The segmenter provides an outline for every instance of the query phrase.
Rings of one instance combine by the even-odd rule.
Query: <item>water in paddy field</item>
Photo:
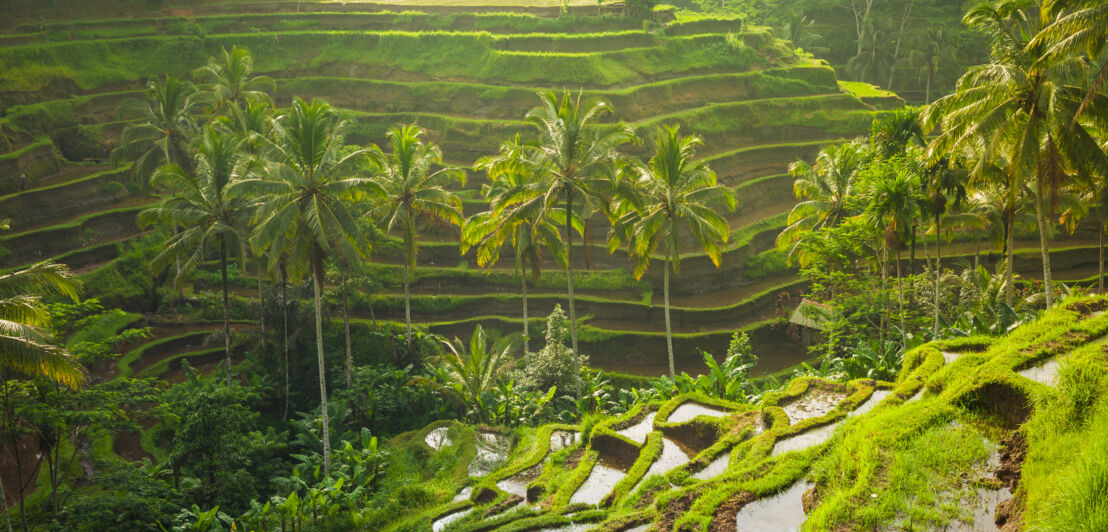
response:
[[[597,506],[628,473],[602,464],[598,461],[586,480],[571,497],[570,504],[582,503]]]
[[[1019,375],[1048,386],[1054,386],[1057,381],[1058,372],[1060,368],[1060,363],[1055,359],[1051,359],[1043,363],[1018,371]]]
[[[947,352],[942,352],[943,357],[946,364],[950,364],[962,356],[963,356],[963,353]]]
[[[807,448],[825,443],[833,434],[840,421],[832,424],[822,426],[810,429],[797,435],[778,441],[773,448],[772,452],[772,456],[777,456],[788,452],[802,450]]]
[[[448,429],[445,427],[439,427],[429,432],[425,437],[425,443],[433,449],[438,450],[442,449],[444,447],[449,446],[453,443],[447,435]]]
[[[472,507],[449,514],[437,520],[432,523],[432,532],[440,532],[446,528],[450,524],[464,517],[473,511]]]
[[[702,470],[692,475],[692,477],[701,480],[709,480],[722,474],[728,469],[730,458],[730,450],[723,453],[712,461]]]
[[[807,518],[803,507],[803,494],[812,487],[812,483],[804,481],[795,483],[783,492],[751,502],[742,508],[737,514],[736,531],[741,532],[749,531],[766,532],[791,532],[799,530]]]
[[[882,401],[888,397],[893,392],[890,390],[874,390],[870,397],[860,406],[849,413],[847,417],[859,416],[869,412],[874,408]]]
[[[536,465],[497,483],[497,487],[504,492],[526,498],[526,493],[527,485],[541,474],[541,465]]]
[[[787,404],[782,406],[791,424],[797,423],[804,420],[825,415],[831,411],[846,397],[845,393],[827,391],[820,389],[811,389],[799,398]]]
[[[506,459],[510,449],[510,438],[496,433],[479,432],[476,436],[476,453],[468,468],[469,476],[477,477],[484,476],[490,473]]]
[[[577,523],[558,527],[541,529],[537,532],[584,532],[595,527],[597,523]]]
[[[663,438],[662,443],[662,450],[660,456],[653,462],[643,478],[647,478],[653,475],[662,475],[688,462],[689,458],[676,444],[667,438]]]
[[[552,432],[550,439],[550,444],[549,448],[551,452],[558,451],[575,444],[580,437],[580,433],[568,431],[559,430]]]
[[[465,500],[469,498],[472,492],[472,487],[468,486],[459,491],[459,492],[452,500],[452,502],[459,502]]]
[[[680,423],[689,421],[699,416],[720,417],[730,416],[730,412],[720,409],[703,405],[693,402],[685,402],[675,409],[670,415],[666,421],[670,423]]]
[[[653,422],[657,412],[650,412],[638,423],[630,427],[617,431],[617,433],[630,439],[640,444],[644,443],[648,435],[653,429]]]
[[[973,500],[961,501],[961,507],[972,512],[972,522],[956,521],[946,528],[954,532],[992,532],[1000,530],[995,523],[995,512],[998,504],[1013,497],[1012,493],[1008,486],[995,487],[981,486],[975,490]],[[991,449],[986,465],[986,472],[990,475],[1000,466],[1000,449],[996,444],[986,439],[986,443]]]

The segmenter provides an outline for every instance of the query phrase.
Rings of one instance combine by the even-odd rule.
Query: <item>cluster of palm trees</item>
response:
[[[939,333],[939,282],[942,240],[954,229],[972,230],[978,243],[982,233],[996,235],[1006,253],[1006,304],[1013,305],[1013,240],[1018,222],[1032,214],[1040,237],[1045,305],[1052,306],[1055,294],[1050,263],[1050,236],[1060,222],[1073,231],[1079,218],[1095,212],[1103,251],[1105,194],[1108,173],[1108,97],[1102,89],[1108,75],[1103,52],[1108,33],[1108,7],[1095,0],[1046,0],[1041,4],[1020,0],[976,4],[965,16],[965,22],[987,34],[993,48],[990,63],[971,68],[957,83],[956,91],[919,110],[903,110],[875,120],[870,139],[824,148],[812,166],[799,161],[791,166],[798,203],[789,216],[787,228],[779,235],[778,245],[803,264],[812,241],[821,238],[820,230],[856,220],[871,228],[885,250],[895,252],[899,282],[900,250],[909,242],[914,254],[916,237],[921,230],[936,235],[934,333]],[[1103,292],[1103,254],[1101,250],[1098,289]],[[903,318],[903,290],[899,295]],[[924,133],[938,130],[932,139]]]
[[[669,337],[668,283],[670,266],[677,273],[680,259],[679,236],[691,235],[718,266],[729,231],[726,221],[713,209],[717,202],[733,208],[734,199],[705,164],[693,161],[699,138],[680,135],[676,128],[659,130],[655,155],[646,163],[619,154],[618,147],[637,140],[629,126],[596,122],[609,109],[605,104],[583,105],[580,96],[541,94],[540,105],[526,115],[538,134],[532,141],[513,140],[504,144],[499,154],[481,159],[474,168],[490,178],[482,190],[490,209],[465,220],[459,196],[449,187],[465,183],[466,171],[444,164],[441,149],[424,139],[425,131],[414,125],[398,126],[387,131],[388,150],[345,144],[346,121],[326,102],[295,98],[287,109],[277,110],[268,92],[275,82],[253,74],[248,52],[234,47],[195,72],[199,85],[172,78],[150,81],[147,101],[134,104],[139,121],[125,130],[114,160],[132,159],[135,176],[161,194],[161,201],[139,214],[140,225],[158,225],[171,234],[152,264],[157,271],[173,267],[177,286],[214,252],[221,275],[223,336],[228,384],[232,377],[227,261],[238,253],[256,257],[260,298],[263,274],[279,274],[283,286],[289,278],[310,277],[313,288],[325,469],[329,468],[329,431],[323,345],[321,300],[328,262],[349,273],[369,257],[371,244],[363,225],[369,223],[402,239],[406,336],[409,355],[413,349],[409,279],[418,251],[420,219],[432,218],[460,229],[463,252],[474,247],[480,266],[496,263],[502,249],[513,248],[517,270],[539,276],[546,255],[566,268],[573,347],[577,351],[576,317],[573,301],[574,231],[587,238],[589,219],[601,212],[611,221],[610,250],[626,246],[640,278],[657,252],[665,263],[667,341]],[[523,274],[524,340],[527,336],[526,302],[527,276]],[[285,342],[285,377],[288,390],[288,346]],[[672,340],[668,340],[670,368],[673,372]],[[347,373],[352,362],[347,348]]]

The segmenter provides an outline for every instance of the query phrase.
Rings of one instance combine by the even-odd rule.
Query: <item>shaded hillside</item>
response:
[[[421,12],[391,13],[379,4],[201,3],[180,14],[170,5],[135,18],[78,19],[19,23],[0,37],[0,106],[0,195],[0,211],[12,219],[0,267],[11,268],[52,257],[77,270],[105,301],[151,312],[157,305],[154,290],[127,277],[134,274],[116,257],[144,232],[135,222],[136,214],[156,201],[130,180],[129,167],[108,167],[106,158],[129,119],[115,111],[124,101],[142,96],[143,80],[165,74],[185,77],[224,47],[245,46],[254,54],[256,71],[275,77],[277,105],[287,105],[293,96],[328,99],[354,123],[347,141],[383,143],[385,130],[399,123],[417,122],[443,150],[447,163],[467,168],[515,133],[528,134],[522,118],[542,90],[581,90],[584,99],[609,101],[616,112],[608,119],[625,121],[646,138],[657,125],[676,124],[705,138],[701,155],[737,195],[738,209],[726,215],[732,232],[718,270],[703,253],[689,252],[673,285],[679,366],[693,373],[703,368],[697,347],[720,353],[734,330],[747,330],[765,354],[759,372],[773,372],[801,361],[806,353],[768,327],[789,310],[776,304],[780,293],[804,290],[801,280],[770,249],[794,201],[787,165],[798,158],[811,160],[822,145],[864,134],[876,113],[901,105],[897,97],[838,82],[834,70],[797,53],[769,30],[721,16],[674,22],[644,30],[641,21],[612,14],[559,16],[542,7],[501,13],[499,8],[420,7]],[[624,253],[609,254],[600,237],[608,228],[601,215],[590,222],[593,239],[574,255],[581,276],[584,349],[599,368],[657,375],[662,353],[661,265],[652,266],[642,282],[632,280]],[[516,292],[519,282],[506,263],[488,272],[479,270],[472,255],[461,256],[454,231],[433,228],[421,246],[416,273],[415,318],[435,333],[464,336],[476,322],[511,333],[523,317]],[[399,320],[399,247],[395,240],[378,243],[367,271],[385,285],[381,293],[357,310],[357,320]],[[563,295],[564,277],[551,262],[534,289],[532,318],[548,311]],[[1058,275],[1064,279],[1085,277],[1093,256],[1080,250],[1058,250]],[[484,177],[473,172],[462,195],[467,216],[488,206],[478,193]],[[231,276],[249,310],[254,281],[244,274]],[[1033,255],[1035,242],[1018,243],[1020,257]],[[627,150],[645,156],[650,141]],[[1079,233],[1072,246],[1088,246],[1087,236]],[[26,190],[19,190],[20,174],[26,174]]]

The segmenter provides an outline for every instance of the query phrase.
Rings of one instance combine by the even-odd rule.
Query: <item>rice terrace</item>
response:
[[[0,531],[407,531],[418,532],[919,531],[1108,531],[1108,297],[1104,289],[1104,236],[1108,229],[1108,3],[1090,0],[4,0],[0,13]]]

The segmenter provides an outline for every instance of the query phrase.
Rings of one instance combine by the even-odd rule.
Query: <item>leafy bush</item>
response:
[[[516,373],[515,382],[521,390],[545,392],[552,388],[557,388],[557,394],[565,395],[569,394],[580,395],[582,383],[581,376],[582,369],[587,362],[587,357],[575,352],[565,344],[569,336],[569,323],[560,305],[556,305],[547,320],[544,347],[537,353],[526,353],[520,362],[520,368]]]
[[[181,487],[193,501],[206,506],[220,506],[232,514],[249,509],[249,501],[261,494],[270,492],[269,482],[274,475],[286,467],[281,459],[285,446],[285,435],[275,433],[272,428],[261,433],[257,408],[260,398],[258,391],[251,387],[234,384],[227,386],[218,379],[200,379],[192,372],[188,381],[172,388],[162,395],[167,405],[159,439],[169,451],[169,460],[176,476],[187,476]]]
[[[346,438],[355,438],[361,428],[367,428],[375,434],[387,436],[420,428],[436,420],[454,418],[453,411],[440,395],[431,390],[410,384],[416,375],[410,366],[399,369],[387,366],[370,365],[355,367],[352,376],[352,387],[335,390],[332,399],[345,404],[348,411],[346,422],[335,430]]]

